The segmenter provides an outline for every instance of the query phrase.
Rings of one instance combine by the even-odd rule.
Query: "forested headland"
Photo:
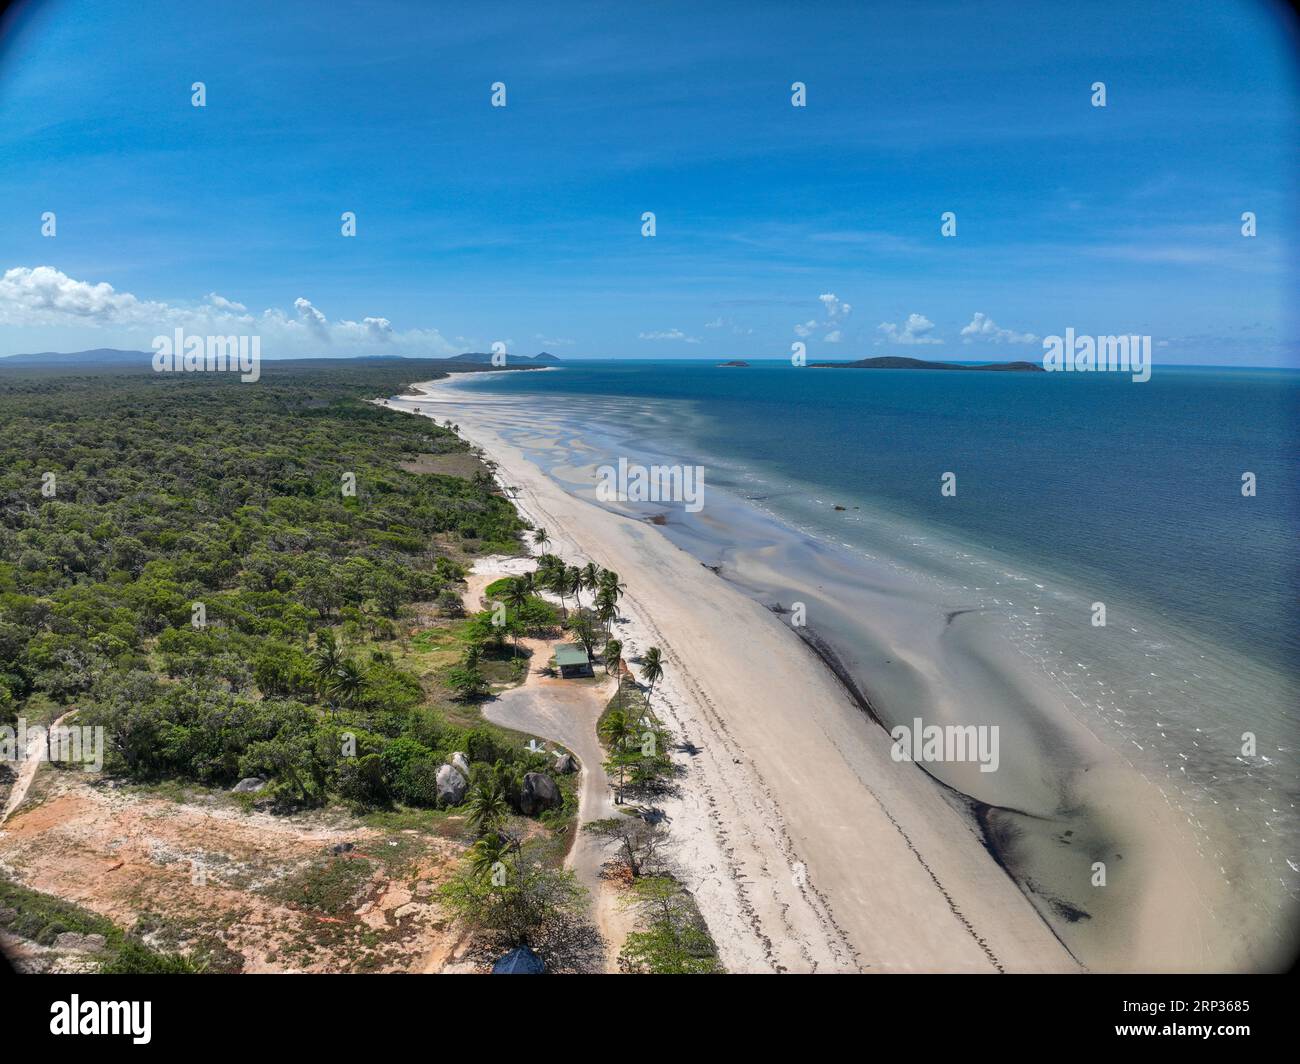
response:
[[[518,551],[521,521],[462,439],[431,420],[383,409],[370,401],[443,373],[435,361],[317,361],[267,364],[255,385],[218,373],[0,371],[0,724],[46,723],[75,706],[78,724],[105,728],[107,772],[142,782],[177,779],[225,789],[247,776],[269,781],[259,800],[296,808],[340,799],[358,808],[438,805],[435,774],[454,750],[482,766],[499,765],[507,790],[529,767],[529,754],[457,707],[456,691],[440,688],[433,666],[459,658],[463,637],[421,623],[457,611],[464,562],[478,553]],[[411,470],[437,469],[448,461],[459,475]]]

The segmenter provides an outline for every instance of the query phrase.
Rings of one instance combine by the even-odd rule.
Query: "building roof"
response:
[[[557,666],[585,666],[590,664],[589,656],[581,644],[561,643],[556,646],[555,655]]]
[[[509,952],[494,963],[491,974],[544,974],[544,963],[538,955],[526,947],[520,946]]]

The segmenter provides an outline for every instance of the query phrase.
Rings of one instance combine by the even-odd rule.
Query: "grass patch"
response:
[[[306,868],[289,877],[276,888],[275,895],[287,904],[329,916],[349,915],[356,908],[370,881],[373,868],[371,861],[363,857],[331,856],[313,862]]]
[[[116,974],[147,973],[180,974],[202,970],[202,963],[178,954],[161,953],[148,947],[140,940],[106,918],[65,900],[27,888],[0,877],[0,927],[11,935],[52,948],[60,934],[69,932],[85,935],[96,934],[104,936],[106,946],[99,958],[100,972]]]

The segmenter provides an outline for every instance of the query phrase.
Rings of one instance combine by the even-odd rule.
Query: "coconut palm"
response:
[[[607,675],[618,672],[621,660],[622,646],[620,641],[611,639],[606,642],[602,657],[602,661],[606,669]]]
[[[599,579],[599,586],[603,589],[607,588],[611,590],[616,601],[623,596],[626,585],[620,582],[618,574],[611,570],[602,570]]]
[[[601,573],[600,567],[593,562],[588,562],[581,570],[583,586],[594,593],[598,587]]]
[[[533,543],[544,550],[550,542],[550,538],[546,529],[540,527],[533,532]]]
[[[479,838],[467,852],[473,872],[478,876],[483,877],[489,875],[498,862],[504,863],[511,855],[517,852],[518,846],[517,841],[507,834],[499,831],[492,831]]]
[[[509,583],[505,592],[504,599],[507,608],[514,610],[517,622],[521,622],[521,611],[530,598],[530,592],[526,582],[517,578]],[[518,623],[512,629],[515,656],[518,657]]]
[[[466,802],[467,824],[481,837],[491,833],[496,834],[509,813],[509,803],[504,789],[495,774],[486,774],[471,788]]]
[[[565,600],[568,590],[567,572],[561,560],[553,555],[544,555],[539,563],[536,582],[545,589],[557,595],[560,599],[565,619],[568,615]]]
[[[565,569],[564,574],[564,584],[568,592],[574,596],[577,608],[581,610],[580,593],[584,585],[581,569],[576,566],[572,566]]]
[[[650,647],[643,657],[641,668],[642,677],[649,683],[649,690],[646,697],[646,710],[648,711],[651,698],[655,684],[661,679],[664,673],[661,651],[656,647]]]
[[[596,617],[604,627],[607,640],[610,634],[610,627],[617,614],[617,609],[613,594],[609,589],[603,588],[598,592],[595,604]]]
[[[635,735],[635,724],[620,707],[616,706],[608,711],[601,720],[599,726],[599,735],[609,746],[618,765],[619,777],[616,793],[616,804],[622,804],[624,781],[624,755],[627,741]]]

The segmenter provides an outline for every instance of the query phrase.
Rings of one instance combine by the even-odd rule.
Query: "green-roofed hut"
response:
[[[593,676],[593,671],[589,657],[585,649],[580,644],[563,643],[557,645],[555,651],[556,664],[562,677],[567,678],[582,676]]]

